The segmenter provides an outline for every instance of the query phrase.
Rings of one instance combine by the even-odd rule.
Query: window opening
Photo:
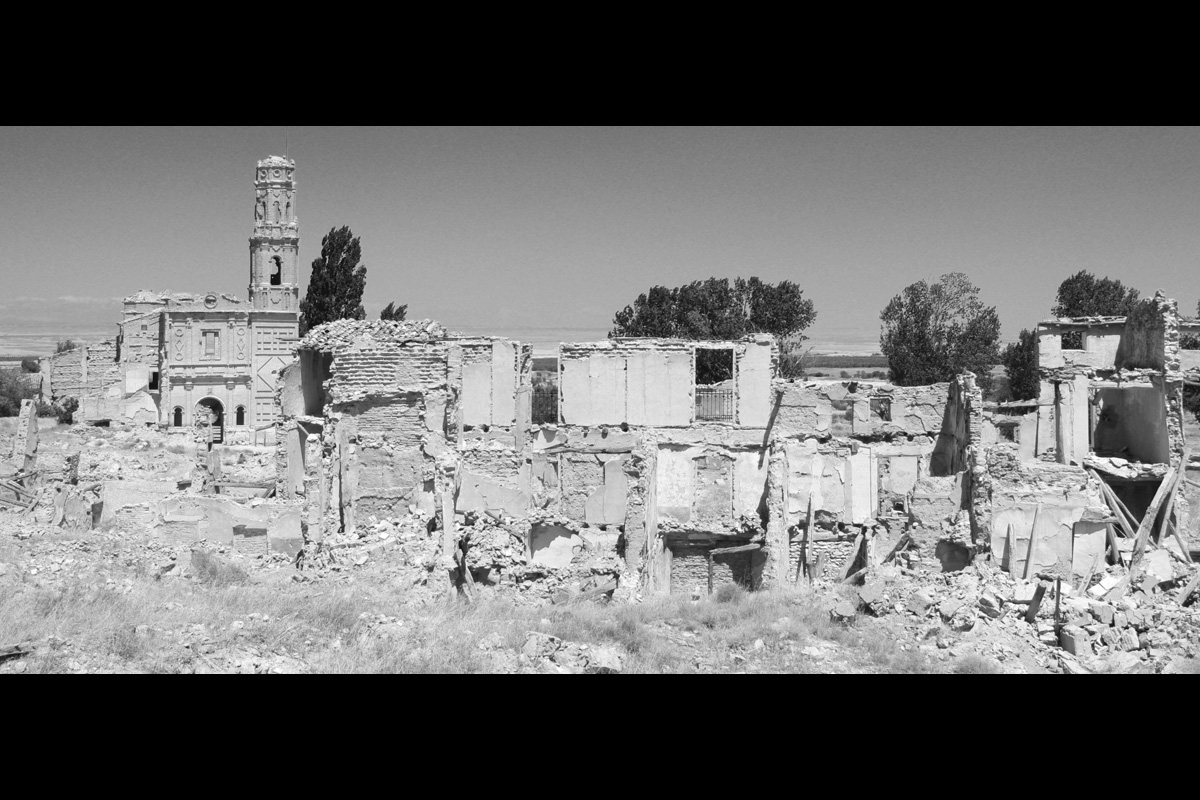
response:
[[[734,352],[732,348],[696,348],[695,353],[695,388],[696,420],[721,420],[732,421],[734,417]]]

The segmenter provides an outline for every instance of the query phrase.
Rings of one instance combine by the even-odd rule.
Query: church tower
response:
[[[298,252],[298,225],[296,217],[295,162],[276,155],[257,162],[254,231],[250,239],[251,273],[249,299],[254,310],[299,312]]]

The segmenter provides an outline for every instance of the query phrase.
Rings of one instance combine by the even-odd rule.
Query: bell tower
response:
[[[255,183],[255,220],[253,233],[250,239],[251,269],[249,300],[255,310],[299,312],[298,255],[298,223],[296,218],[295,160],[273,155],[258,162]]]

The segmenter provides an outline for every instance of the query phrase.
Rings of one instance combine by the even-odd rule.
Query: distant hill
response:
[[[558,361],[557,357],[534,357],[532,360],[532,371],[546,371],[557,372],[558,368]]]

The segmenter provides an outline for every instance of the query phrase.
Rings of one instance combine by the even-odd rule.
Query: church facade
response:
[[[298,233],[294,160],[273,156],[256,163],[254,225],[250,243],[250,279],[246,299],[222,292],[184,293],[142,291],[126,298],[116,340],[82,346],[52,357],[50,393],[56,401],[73,395],[81,404],[76,416],[91,421],[106,419],[154,424],[180,433],[193,431],[198,424],[209,429],[214,442],[244,443],[267,438],[276,419],[275,392],[279,371],[293,359],[299,324]]]

